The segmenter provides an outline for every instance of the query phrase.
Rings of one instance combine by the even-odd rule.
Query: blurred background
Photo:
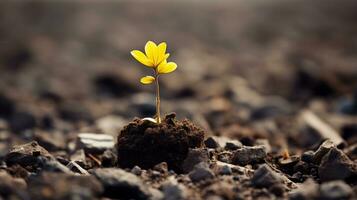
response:
[[[4,1],[0,3],[0,118],[0,154],[4,155],[11,144],[34,139],[54,149],[66,149],[66,144],[81,132],[107,133],[116,135],[125,124],[135,117],[149,117],[155,114],[154,87],[140,85],[139,78],[150,74],[151,70],[141,65],[131,57],[130,51],[134,49],[142,50],[149,39],[156,42],[167,41],[170,59],[178,64],[177,72],[161,77],[163,113],[176,112],[181,119],[187,117],[206,129],[208,135],[222,135],[239,139],[249,145],[249,138],[269,138],[272,144],[286,145],[286,141],[280,142],[274,138],[286,138],[290,146],[307,148],[316,143],[305,136],[307,141],[299,142],[302,136],[297,120],[302,110],[313,110],[352,144],[356,141],[357,87],[357,2],[353,0],[324,0],[310,1],[304,0],[194,1],[54,1],[47,0],[33,1]]]

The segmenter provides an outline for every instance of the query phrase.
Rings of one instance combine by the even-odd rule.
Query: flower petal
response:
[[[158,54],[157,57],[158,55],[157,63],[155,64],[160,64],[164,59],[165,61],[165,56],[167,45],[165,42],[163,42],[159,44],[158,47]]]
[[[165,74],[170,73],[176,70],[177,66],[177,64],[173,62],[171,62],[167,63],[165,59],[158,67],[157,70],[159,74]]]
[[[141,83],[146,85],[149,84],[153,83],[155,80],[156,79],[152,76],[144,76],[146,77],[142,77],[140,80]]]
[[[153,67],[154,66],[152,62],[148,59],[144,53],[138,50],[133,50],[132,52],[131,50],[131,55],[138,61],[143,64],[149,67]]]
[[[152,62],[154,66],[156,66],[157,54],[157,48],[158,48],[156,44],[154,42],[150,41],[148,41],[145,46],[145,52],[147,56],[148,59]]]

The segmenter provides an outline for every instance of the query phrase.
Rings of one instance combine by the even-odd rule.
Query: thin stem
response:
[[[159,79],[159,75],[156,71],[155,73],[156,87],[156,119],[157,123],[161,123],[160,105],[160,94]]]

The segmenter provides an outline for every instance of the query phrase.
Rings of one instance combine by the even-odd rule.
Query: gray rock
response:
[[[194,169],[195,165],[196,165],[202,162],[207,163],[209,159],[209,155],[207,149],[202,149],[196,148],[198,149],[190,149],[186,158],[183,162],[182,167],[184,172],[187,173],[188,173]]]
[[[227,166],[229,165],[225,165],[221,167],[220,167],[218,171],[218,174],[223,175],[232,175],[232,171],[231,167]]]
[[[236,150],[240,148],[242,148],[242,146],[243,146],[241,142],[237,140],[229,140],[231,141],[227,141],[225,145],[225,149],[230,150]]]
[[[327,140],[323,142],[316,151],[313,156],[312,161],[316,164],[320,164],[321,160],[325,154],[326,155],[332,148],[336,148],[335,147],[334,143],[330,140]]]
[[[194,170],[189,173],[189,177],[191,180],[191,181],[196,183],[201,181],[213,178],[214,176],[213,172],[209,169],[208,165],[204,163],[199,163],[201,164],[196,165],[194,169]]]
[[[115,152],[114,152],[110,149],[107,150],[103,152],[105,153],[102,154],[102,158],[101,162],[103,167],[112,167],[116,165],[117,161],[117,156]]]
[[[329,200],[339,200],[348,199],[352,196],[353,192],[351,187],[342,181],[333,181],[329,182],[321,184],[320,189],[320,199]]]
[[[141,175],[142,171],[142,170],[139,166],[135,166],[131,169],[131,173],[132,173],[138,176]]]
[[[77,136],[77,149],[83,149],[88,153],[101,153],[108,149],[110,149],[114,147],[114,139],[112,135],[101,134],[87,133],[82,133]]]
[[[340,150],[336,148],[333,148],[322,158],[321,163],[318,169],[318,174],[322,182],[324,182],[334,180],[343,180],[357,176],[357,164],[352,161]]]
[[[128,199],[149,199],[156,195],[152,193],[161,193],[153,189],[151,189],[146,185],[145,185],[141,179],[133,174],[130,173],[118,168],[101,168],[93,171],[94,176],[101,182],[104,187],[104,196],[111,198]]]
[[[262,146],[255,146],[251,147],[244,147],[240,149],[239,149],[234,152],[231,160],[232,164],[237,164],[243,166],[250,164],[262,163],[264,160],[266,156],[266,152],[264,147]]]
[[[271,169],[268,165],[264,164],[265,165],[260,166],[255,172],[251,180],[253,186],[260,188],[261,187],[265,188],[269,188],[273,185],[277,184],[281,184],[283,181],[282,177]]]
[[[188,188],[187,190],[186,186],[180,183],[178,183],[176,179],[175,180],[172,176],[167,179],[169,180],[165,182],[161,187],[163,194],[164,195],[163,200],[182,200],[189,199],[189,195],[187,192]]]
[[[207,148],[211,148],[215,149],[220,147],[219,143],[218,143],[214,137],[208,137],[204,142],[204,143]]]
[[[304,152],[301,157],[301,160],[307,163],[309,163],[313,161],[313,158],[315,153],[311,150]]]

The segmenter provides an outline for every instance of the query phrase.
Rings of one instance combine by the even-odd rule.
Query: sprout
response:
[[[175,71],[177,67],[176,63],[172,62],[167,62],[167,58],[168,58],[170,54],[166,52],[167,43],[163,42],[158,45],[151,41],[148,41],[145,46],[145,54],[139,50],[135,50],[131,51],[131,55],[138,61],[147,67],[152,68],[154,72],[154,76],[145,76],[140,79],[140,83],[147,85],[155,82],[156,86],[156,123],[161,123],[160,110],[160,97],[159,76],[162,74],[166,74]]]

